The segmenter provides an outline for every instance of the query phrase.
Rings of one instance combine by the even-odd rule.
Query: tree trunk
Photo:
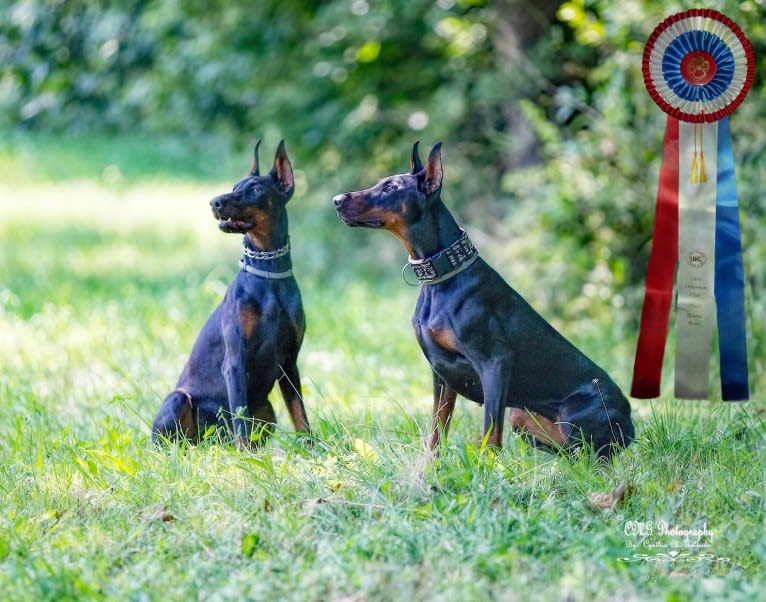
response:
[[[556,14],[562,0],[505,0],[494,5],[495,16],[491,38],[497,60],[496,67],[499,77],[508,88],[508,95],[501,108],[508,133],[512,141],[505,157],[505,167],[510,170],[538,163],[541,158],[537,152],[539,141],[533,128],[520,109],[518,101],[525,98],[533,98],[546,91],[553,92],[552,85],[528,58],[528,53],[556,20]]]

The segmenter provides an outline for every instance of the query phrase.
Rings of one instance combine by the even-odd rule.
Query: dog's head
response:
[[[337,213],[341,220],[349,226],[356,227],[382,228],[390,230],[396,234],[403,235],[408,227],[418,222],[434,199],[439,199],[442,179],[441,143],[437,143],[431,150],[425,165],[421,162],[418,152],[418,141],[413,146],[410,158],[410,172],[394,175],[382,179],[374,186],[368,189],[340,194],[332,198]]]
[[[273,167],[266,176],[260,176],[258,153],[260,141],[255,145],[253,165],[249,174],[235,185],[232,192],[217,196],[210,201],[213,214],[219,221],[219,228],[226,233],[243,233],[269,229],[275,211],[284,206],[291,197],[294,190],[294,180],[292,168],[284,146],[284,141],[280,141],[275,156]]]

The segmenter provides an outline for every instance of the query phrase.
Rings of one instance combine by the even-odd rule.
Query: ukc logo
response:
[[[690,252],[687,256],[687,262],[691,267],[695,268],[699,268],[705,265],[707,261],[707,257],[703,252],[698,250],[695,250]]]

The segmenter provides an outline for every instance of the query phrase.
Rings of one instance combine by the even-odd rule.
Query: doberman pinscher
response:
[[[429,448],[434,449],[448,430],[457,393],[484,405],[484,434],[489,445],[501,447],[505,406],[511,407],[511,425],[536,445],[557,449],[571,449],[584,443],[591,447],[602,457],[610,457],[613,447],[624,447],[635,437],[629,402],[609,376],[551,326],[481,258],[464,230],[460,228],[441,199],[442,177],[441,142],[433,147],[423,167],[416,142],[411,153],[410,172],[386,177],[369,189],[337,195],[333,200],[338,215],[346,225],[387,229],[400,239],[409,254],[409,264],[422,286],[413,318],[416,337],[433,371],[434,406]]]
[[[209,204],[222,232],[243,234],[241,269],[230,285],[221,304],[215,309],[200,332],[174,390],[165,399],[154,421],[152,429],[155,442],[162,437],[173,439],[181,436],[193,441],[199,440],[210,426],[231,427],[237,447],[246,448],[259,434],[268,434],[276,422],[274,410],[268,398],[275,382],[279,382],[281,392],[296,430],[309,433],[309,425],[302,400],[297,358],[305,330],[305,321],[300,292],[292,271],[286,206],[294,190],[294,179],[291,165],[282,140],[276,151],[273,167],[267,175],[260,176],[258,161],[258,143],[255,148],[253,165],[249,175],[235,185],[232,192],[215,197]],[[252,436],[254,426],[259,430]]]

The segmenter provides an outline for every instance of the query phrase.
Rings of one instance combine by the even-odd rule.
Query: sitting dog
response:
[[[412,320],[417,339],[433,371],[434,405],[429,447],[434,450],[447,433],[458,393],[484,406],[484,432],[488,445],[501,447],[505,406],[511,407],[511,426],[533,440],[535,445],[565,450],[586,443],[601,457],[609,457],[613,449],[628,445],[634,437],[630,404],[608,374],[569,342],[547,322],[481,258],[464,230],[460,228],[441,199],[442,177],[441,142],[433,147],[423,167],[416,142],[411,152],[410,172],[386,177],[369,189],[337,195],[333,200],[339,218],[348,225],[389,230],[401,241],[409,254],[409,263],[422,286]]]
[[[297,358],[305,330],[305,320],[299,288],[292,274],[286,205],[295,189],[291,164],[281,140],[276,152],[273,167],[266,176],[259,175],[258,143],[255,148],[253,165],[249,175],[235,185],[232,192],[215,197],[209,204],[222,232],[243,234],[241,269],[230,285],[221,304],[215,309],[200,332],[174,390],[165,398],[153,423],[153,439],[182,437],[197,442],[212,425],[231,428],[237,447],[246,448],[257,435],[268,433],[277,421],[268,396],[277,380],[296,430],[309,433],[309,425],[302,400]],[[254,426],[261,430],[252,437]]]

